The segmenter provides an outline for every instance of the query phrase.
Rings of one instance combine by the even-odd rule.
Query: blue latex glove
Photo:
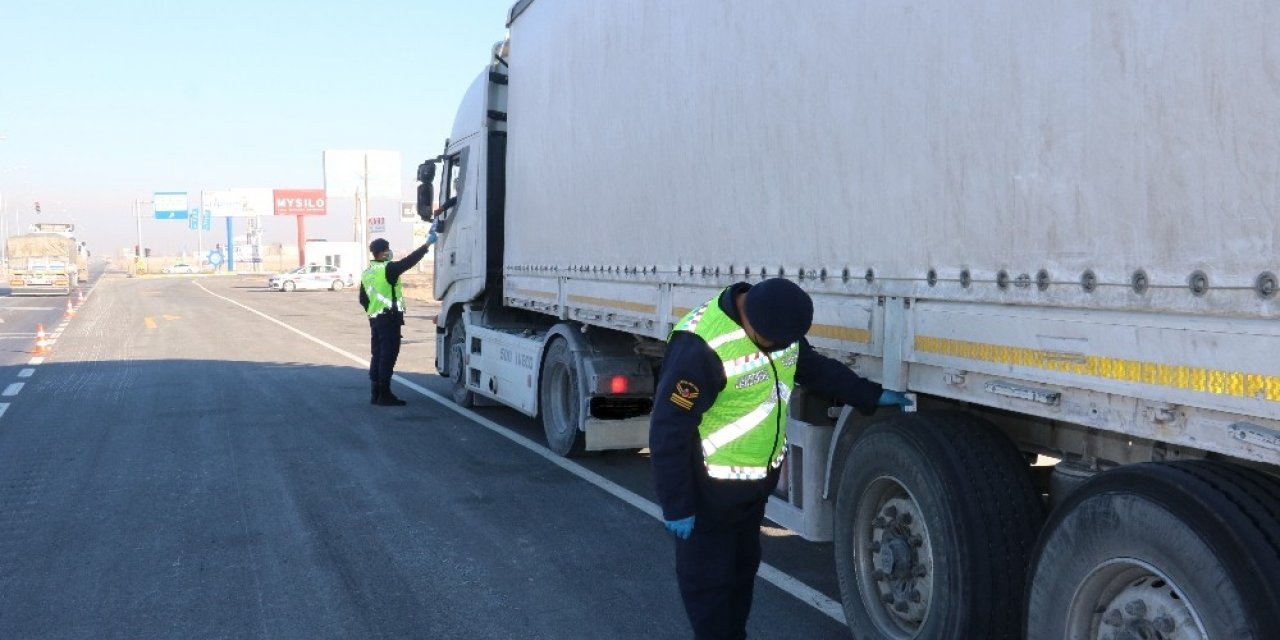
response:
[[[897,406],[904,409],[913,405],[913,401],[907,397],[904,393],[896,391],[885,389],[882,393],[878,400],[878,406]]]
[[[684,519],[665,521],[664,523],[667,530],[673,535],[683,540],[688,540],[694,527],[695,516],[690,516]]]
[[[435,244],[438,240],[438,236],[437,231],[439,224],[439,218],[436,218],[433,222],[429,230],[429,233],[427,237],[427,244],[430,245]]]

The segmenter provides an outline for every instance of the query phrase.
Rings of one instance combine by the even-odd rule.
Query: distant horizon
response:
[[[0,8],[0,54],[7,62],[0,86],[21,99],[0,101],[0,218],[7,234],[36,220],[34,202],[41,202],[40,221],[76,223],[78,238],[87,242],[96,255],[116,254],[137,242],[132,202],[162,191],[199,191],[237,187],[319,188],[324,185],[322,154],[326,149],[387,149],[401,152],[401,200],[413,199],[417,163],[439,154],[464,91],[487,62],[491,46],[505,35],[505,18],[512,0],[480,0],[461,7],[445,1],[376,3],[372,6],[323,5],[289,0],[263,5],[242,1],[153,6],[140,0],[127,0],[107,5],[81,0],[50,6],[34,5]],[[156,255],[195,251],[198,240],[185,221],[143,218],[142,240]],[[307,219],[308,235],[347,241],[353,237],[354,205],[331,195],[328,214]],[[411,224],[399,222],[399,199],[371,201],[370,214],[387,217],[386,237],[399,246],[411,242]],[[262,217],[264,243],[297,244],[294,216]],[[215,218],[203,244],[225,241],[225,221]],[[247,222],[236,220],[236,236],[246,232]],[[163,35],[166,47],[152,44]]]

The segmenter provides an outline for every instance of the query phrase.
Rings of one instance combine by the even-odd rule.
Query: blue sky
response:
[[[491,45],[505,35],[505,16],[513,0],[324,2],[287,0],[211,2],[8,0],[0,3],[0,137],[0,190],[5,218],[12,227],[15,210],[24,226],[33,220],[32,201],[40,200],[45,220],[74,218],[82,237],[104,253],[133,245],[132,199],[155,192],[245,187],[319,187],[323,185],[322,152],[326,149],[394,149],[403,153],[405,199],[413,194],[412,174],[419,160],[439,153],[465,88],[486,63]],[[195,239],[182,222],[145,220],[144,243],[159,252],[194,250]],[[309,221],[308,236],[350,240],[350,206],[333,202],[329,219]],[[292,218],[268,221],[265,241],[293,244],[296,234]],[[387,231],[398,245],[409,241],[408,226],[393,225]]]

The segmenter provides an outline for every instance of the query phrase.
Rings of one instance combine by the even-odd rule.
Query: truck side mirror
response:
[[[425,222],[432,222],[435,213],[433,207],[434,193],[433,184],[430,182],[424,182],[418,185],[416,207],[417,215]]]
[[[426,222],[431,222],[434,217],[433,203],[434,199],[434,183],[436,171],[436,163],[439,159],[431,159],[420,164],[418,168],[417,177],[419,184],[417,193],[416,212],[421,219]]]

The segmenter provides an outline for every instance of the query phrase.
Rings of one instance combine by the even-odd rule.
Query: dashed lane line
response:
[[[31,377],[34,373],[35,369],[33,368],[25,368],[20,370],[18,374],[18,378],[27,378]]]
[[[7,410],[9,406],[9,403],[0,403],[0,417],[3,417],[4,414]]]
[[[16,396],[21,391],[25,384],[25,383],[18,382],[9,384],[0,395],[5,397]]]
[[[34,357],[29,360],[28,365],[31,366],[37,366],[41,364],[45,361],[45,357],[40,356],[38,357]]]
[[[394,375],[393,379],[443,407],[480,425],[522,447],[570,473],[592,484],[655,519],[662,521],[661,509],[656,504],[596,473],[551,452],[541,445],[497,423],[455,403],[399,375]],[[766,563],[761,563],[757,576],[843,625],[847,624],[841,604],[797,579]],[[369,361],[315,337],[273,317],[232,299],[210,291],[198,282],[192,283],[213,296],[243,309],[365,367]]]

